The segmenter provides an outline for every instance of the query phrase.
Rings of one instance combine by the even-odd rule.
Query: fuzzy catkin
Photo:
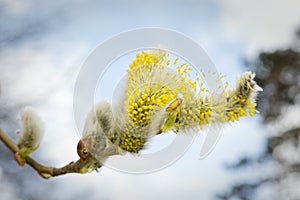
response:
[[[227,84],[220,86],[221,92],[217,93],[212,93],[206,89],[198,76],[193,80],[189,73],[192,69],[187,63],[179,64],[176,58],[172,63],[167,52],[159,51],[144,52],[137,53],[135,58],[129,66],[126,77],[126,81],[119,99],[114,99],[114,117],[112,113],[112,106],[108,103],[101,103],[95,106],[94,113],[91,113],[87,120],[84,133],[84,137],[90,137],[91,150],[96,154],[100,153],[111,144],[115,145],[122,151],[137,153],[144,148],[149,138],[163,132],[172,131],[179,133],[190,132],[190,130],[197,132],[209,124],[226,123],[231,123],[236,121],[245,116],[253,116],[256,111],[256,97],[258,92],[263,90],[254,81],[255,74],[250,72],[246,72],[240,76],[237,80],[235,88],[228,87]],[[219,75],[216,84],[224,77]]]
[[[30,154],[31,153],[38,148],[44,133],[44,126],[42,121],[35,111],[29,106],[25,107],[21,114],[21,117],[23,129],[21,130],[19,138],[17,142],[17,145],[19,148],[20,155],[23,157]]]

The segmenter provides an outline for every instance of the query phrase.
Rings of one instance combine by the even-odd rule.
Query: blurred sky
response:
[[[102,42],[121,32],[142,27],[162,27],[181,32],[199,43],[207,52],[221,73],[225,74],[230,84],[235,84],[235,77],[247,69],[242,68],[242,57],[254,58],[260,50],[267,50],[283,46],[289,43],[300,21],[300,0],[277,1],[267,0],[256,1],[222,0],[203,1],[191,0],[139,1],[135,0],[117,1],[88,1],[78,0],[46,1],[30,0],[26,1],[8,0],[0,0],[0,78],[2,86],[2,97],[9,107],[19,103],[34,105],[45,122],[47,131],[40,148],[33,156],[50,165],[59,166],[77,158],[76,151],[78,136],[73,117],[73,92],[75,80],[82,64],[89,54]],[[256,155],[262,150],[266,130],[259,123],[259,117],[241,119],[239,123],[226,127],[222,137],[213,152],[203,160],[199,160],[200,146],[203,136],[199,138],[182,158],[171,166],[156,173],[141,175],[124,174],[104,167],[100,172],[86,175],[69,175],[48,180],[63,188],[57,195],[58,199],[67,198],[69,193],[90,191],[91,199],[112,199],[116,200],[127,199],[212,199],[216,193],[224,190],[240,178],[260,175],[247,172],[228,173],[224,168],[224,164],[236,161],[245,154]],[[21,188],[4,189],[9,193]],[[4,188],[10,188],[7,183]]]

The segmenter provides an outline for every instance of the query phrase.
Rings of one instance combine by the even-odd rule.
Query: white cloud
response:
[[[300,14],[299,10],[300,6],[300,1],[296,0],[289,0],[285,1],[281,0],[276,1],[270,0],[253,1],[249,0],[242,1],[238,0],[221,0],[221,23],[227,39],[234,40],[241,40],[245,42],[247,46],[246,49],[248,54],[252,55],[259,49],[268,49],[282,46],[290,42],[295,30],[300,24]]]
[[[30,5],[28,4],[32,2],[24,1],[1,0],[0,3],[1,4],[2,4],[9,13],[9,14],[18,15],[22,14],[26,12],[30,6]]]
[[[13,186],[8,183],[7,181],[3,180],[1,167],[0,169],[0,189],[1,199],[10,200],[19,200],[15,194]]]
[[[283,108],[281,111],[281,115],[273,122],[271,123],[267,126],[270,133],[275,136],[277,135],[281,135],[283,133],[292,129],[294,129],[299,128],[300,122],[299,116],[300,110],[300,103],[296,103],[298,104],[288,106]]]

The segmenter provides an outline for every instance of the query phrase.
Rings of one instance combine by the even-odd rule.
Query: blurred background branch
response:
[[[264,92],[259,94],[258,103],[262,118],[262,123],[269,127],[269,135],[266,141],[265,150],[257,157],[252,157],[246,156],[240,159],[239,161],[228,166],[230,170],[244,169],[248,167],[254,169],[259,167],[263,171],[273,171],[270,173],[265,173],[257,180],[242,180],[231,188],[228,192],[217,195],[217,199],[241,199],[245,200],[256,199],[269,199],[265,191],[272,191],[272,195],[273,199],[299,199],[300,195],[299,187],[300,185],[300,127],[299,118],[300,96],[300,32],[300,27],[296,34],[297,38],[290,47],[268,52],[261,52],[254,62],[247,62],[248,66],[256,72],[258,84],[263,87]]]

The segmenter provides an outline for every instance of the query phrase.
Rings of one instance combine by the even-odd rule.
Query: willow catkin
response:
[[[25,157],[37,149],[39,146],[44,133],[44,126],[42,121],[35,111],[30,107],[28,106],[26,107],[25,107],[21,114],[22,125],[22,129],[19,134],[19,138],[17,142],[17,146],[19,147],[19,153],[20,157]]]

